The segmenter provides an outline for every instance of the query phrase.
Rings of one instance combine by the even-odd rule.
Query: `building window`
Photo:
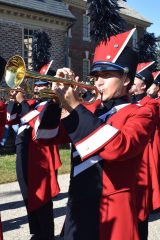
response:
[[[90,68],[90,60],[88,59],[83,59],[83,81],[85,82],[87,79],[88,74],[89,76]]]
[[[71,61],[71,57],[68,57],[68,68],[72,68]]]
[[[32,47],[33,35],[35,30],[33,30],[25,28],[24,31],[24,59],[26,66],[26,68],[31,69],[32,69]]]
[[[71,38],[72,38],[71,28],[69,28],[68,31],[68,37]]]
[[[90,41],[90,19],[88,15],[87,17],[86,13],[84,16],[83,14],[83,40]]]
[[[132,37],[132,44],[133,48],[135,48],[136,50],[138,37],[137,35],[137,31],[135,31]]]

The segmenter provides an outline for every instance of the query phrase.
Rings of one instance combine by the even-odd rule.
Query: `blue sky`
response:
[[[141,14],[151,22],[154,23],[150,26],[152,27],[147,28],[147,31],[153,33],[155,33],[155,36],[159,36],[160,34],[160,0],[127,0],[128,7],[129,6],[133,8]]]

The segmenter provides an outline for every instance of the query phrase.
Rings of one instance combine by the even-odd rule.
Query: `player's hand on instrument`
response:
[[[16,101],[20,103],[24,101],[25,99],[24,93],[21,91],[19,92],[17,92],[16,97]]]

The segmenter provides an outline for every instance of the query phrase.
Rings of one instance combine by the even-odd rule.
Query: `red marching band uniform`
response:
[[[60,119],[57,118],[56,110],[54,105],[50,108],[43,109],[38,117],[29,122],[33,129],[32,136],[34,140],[45,144],[56,143],[72,142],[71,173],[67,211],[64,230],[65,240],[74,240],[76,236],[80,239],[86,240],[90,239],[95,240],[138,240],[139,238],[137,229],[138,219],[147,215],[153,208],[149,209],[149,204],[144,205],[138,199],[137,185],[141,184],[137,179],[142,169],[140,166],[144,158],[147,162],[153,155],[153,150],[150,144],[154,142],[155,130],[157,125],[157,112],[158,110],[156,101],[147,97],[141,104],[131,104],[125,99],[120,99],[119,104],[115,106],[109,111],[105,112],[101,115],[97,115],[97,111],[102,103],[98,100],[92,105],[81,104],[59,123]],[[99,71],[101,67],[104,70],[105,65],[120,69],[118,61],[121,62],[121,53],[125,55],[129,50],[124,48],[135,30],[132,30],[125,33],[120,34],[108,40],[107,44],[100,44],[97,48],[95,54],[95,61],[90,72]],[[45,139],[41,133],[49,129],[53,131],[56,137],[51,136]],[[54,125],[45,125],[45,115],[50,116],[50,122]],[[154,201],[157,208],[159,205],[159,196]],[[123,66],[129,64],[128,59],[124,59]],[[109,60],[106,64],[106,53]],[[142,179],[142,188],[145,181],[145,179]],[[140,190],[140,195],[144,192]],[[141,204],[139,207],[136,202]]]
[[[160,136],[159,138],[160,134],[160,95],[158,96],[157,96],[156,101],[158,102],[159,106],[159,115],[158,128],[157,132],[158,138],[158,145],[156,149],[156,150],[158,153],[158,155],[160,156]],[[157,94],[158,95],[160,92],[160,71],[156,71],[152,73],[154,79],[154,83],[159,86],[159,90]],[[158,178],[160,183],[160,160],[159,162],[160,157],[159,157],[157,163],[156,165],[158,173]]]
[[[27,167],[26,171],[28,172],[27,180],[28,182],[28,212],[32,211],[44,204],[53,197],[59,193],[59,188],[55,172],[61,165],[61,163],[58,148],[56,145],[44,146],[38,145],[33,141],[29,137],[29,145],[27,150],[28,154]],[[8,124],[12,124],[19,123],[20,125],[17,136],[21,136],[29,127],[28,122],[32,120],[36,116],[38,116],[42,109],[48,104],[47,101],[38,102],[35,100],[32,99],[25,101],[21,104],[14,102],[10,102],[7,108],[7,118]],[[40,73],[46,75],[53,61],[51,61],[40,69]],[[17,138],[16,146],[23,141],[23,136]]]
[[[50,199],[55,196],[59,193],[59,187],[56,178],[55,172],[61,165],[60,159],[57,147],[56,145],[44,146],[36,144],[30,138],[28,153],[28,163],[27,167],[28,175],[28,198],[29,196],[28,203],[28,211],[32,211],[36,209],[42,205]],[[19,119],[17,112],[17,106],[18,104],[13,102],[8,105],[8,113],[7,111],[8,120],[7,124],[12,124],[19,123],[23,124],[19,128],[17,135],[20,135],[24,130],[28,128],[28,121],[30,121],[36,116],[38,116],[42,108],[44,108],[47,102],[43,102],[39,104],[35,108],[35,100],[30,100],[22,104],[25,105],[31,109],[32,108],[33,110],[27,113]],[[47,173],[50,172],[50,174]],[[54,160],[53,158],[54,155]]]
[[[139,159],[142,158],[141,153],[144,149],[144,147],[151,138],[147,131],[154,133],[154,124],[152,112],[148,106],[144,107],[129,104],[128,106],[124,105],[117,108],[117,113],[111,117],[106,124],[94,130],[94,133],[90,135],[88,140],[85,138],[75,143],[76,147],[80,153],[81,144],[86,143],[82,146],[85,150],[85,145],[87,144],[86,149],[90,147],[92,151],[88,153],[82,150],[81,163],[73,168],[72,181],[78,181],[78,186],[83,183],[83,174],[90,176],[91,166],[97,165],[98,161],[101,164],[103,159],[108,160],[104,164],[104,168],[101,173],[103,189],[99,209],[101,217],[100,234],[100,238],[96,239],[125,239],[128,240],[130,236],[130,231],[133,226],[136,228],[135,224],[137,216],[134,191],[133,191],[136,184],[136,179],[132,176],[136,175],[136,163],[139,164]],[[135,133],[129,133],[130,126],[132,124],[131,120],[128,126],[124,126],[125,122],[130,120],[130,116],[132,116],[134,124],[137,122],[137,131],[135,134],[136,141],[134,147],[130,148],[130,138]],[[100,131],[105,131],[105,127],[109,136],[110,137],[106,137],[105,142],[101,145],[94,140],[94,136],[98,135]],[[55,139],[56,143],[68,142],[68,136],[62,125],[59,135]],[[93,126],[89,116],[88,110],[82,107],[78,110],[83,112],[83,119],[79,119]],[[89,107],[94,113],[95,107],[99,106],[99,100]],[[116,219],[116,223],[113,221],[117,210],[121,216],[121,219]],[[74,149],[72,162],[75,161],[78,155],[76,150]],[[138,239],[136,229],[132,233],[133,239]],[[144,115],[146,118],[146,122],[143,121],[143,127],[141,126],[141,119]],[[144,142],[138,149],[139,155],[135,150],[140,143],[138,142]],[[132,203],[132,208],[128,203],[129,198]],[[99,156],[95,155],[93,159],[90,159],[93,153]],[[79,195],[84,195],[81,188]],[[124,229],[127,221],[129,227]],[[42,131],[42,129],[37,129],[37,133]],[[114,224],[114,232],[112,229],[112,224]],[[44,143],[49,141],[43,139]],[[33,136],[35,139],[35,130]],[[118,161],[120,157],[120,162],[116,161],[116,158]],[[78,204],[84,204],[83,201]],[[121,210],[123,205],[125,209]],[[129,143],[125,146],[126,141]],[[111,212],[107,212],[109,208]],[[119,238],[119,235],[124,237]],[[123,201],[125,197],[126,202]],[[133,117],[135,112],[135,118]],[[92,146],[94,141],[94,147]],[[91,202],[87,203],[91,205]],[[110,238],[111,234],[113,238]],[[139,113],[137,117],[137,112]],[[123,116],[123,119],[120,117]],[[134,219],[132,216],[133,213]]]
[[[142,106],[146,104],[151,107],[154,105],[156,106],[155,111],[155,117],[154,122],[155,126],[155,130],[152,137],[152,141],[150,140],[145,149],[142,159],[140,167],[140,171],[138,172],[137,183],[137,201],[138,213],[138,217],[140,221],[144,221],[148,218],[150,213],[154,210],[160,208],[160,181],[159,183],[160,175],[159,161],[160,157],[160,133],[159,116],[160,118],[159,111],[159,106],[157,100],[158,99],[153,99],[150,97],[143,97],[139,102]],[[138,64],[137,70],[137,77],[142,77],[144,78],[144,82],[150,81],[150,85],[153,81],[154,84],[153,78],[148,76],[152,75],[151,76],[155,74],[151,74],[151,72],[147,68],[155,62],[144,62],[146,63],[142,63]]]
[[[16,102],[12,101],[8,104],[7,111],[7,116],[8,124],[14,124],[19,123],[19,127],[15,142],[16,148],[16,165],[17,177],[20,187],[23,198],[26,206],[28,218],[30,233],[36,236],[46,237],[46,239],[54,235],[53,211],[53,207],[52,198],[56,196],[60,191],[56,173],[61,164],[58,147],[59,146],[51,144],[46,146],[41,144],[36,143],[32,140],[31,135],[32,130],[28,122],[35,118],[39,116],[40,112],[48,106],[49,107],[52,101],[37,100],[30,100],[23,100],[20,104]],[[46,135],[52,136],[52,131],[45,132],[42,133],[45,139]],[[49,119],[47,116],[46,121],[48,124]],[[58,109],[60,116],[61,112],[61,109]],[[36,83],[39,84],[40,80]]]
[[[143,221],[148,218],[150,213],[154,210],[160,208],[160,185],[159,181],[160,177],[159,167],[160,151],[160,141],[159,120],[159,107],[156,100],[149,97],[144,97],[140,102],[141,105],[147,104],[147,105],[151,104],[151,108],[154,103],[156,106],[154,122],[155,126],[155,130],[153,133],[152,138],[148,143],[144,151],[141,163],[140,170],[138,174],[137,181],[137,198],[138,216],[140,221]]]

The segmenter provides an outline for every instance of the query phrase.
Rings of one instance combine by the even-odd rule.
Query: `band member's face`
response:
[[[40,90],[48,88],[48,86],[46,85],[35,85],[34,88],[34,92],[39,92]]]
[[[130,95],[134,95],[134,94],[137,90],[137,88],[135,84],[133,82],[133,84],[130,89],[129,91]]]
[[[147,93],[147,94],[154,97],[155,96],[156,96],[159,90],[159,86],[154,83],[148,88]]]
[[[136,95],[144,93],[146,90],[146,85],[143,80],[139,79],[140,78],[135,77],[134,82],[134,91],[132,93]]]
[[[110,100],[112,98],[116,98],[125,95],[126,89],[126,87],[129,83],[130,82],[128,78],[118,72],[114,71],[108,71],[104,72],[98,72],[98,76],[96,78],[95,85],[102,94],[102,101]]]

